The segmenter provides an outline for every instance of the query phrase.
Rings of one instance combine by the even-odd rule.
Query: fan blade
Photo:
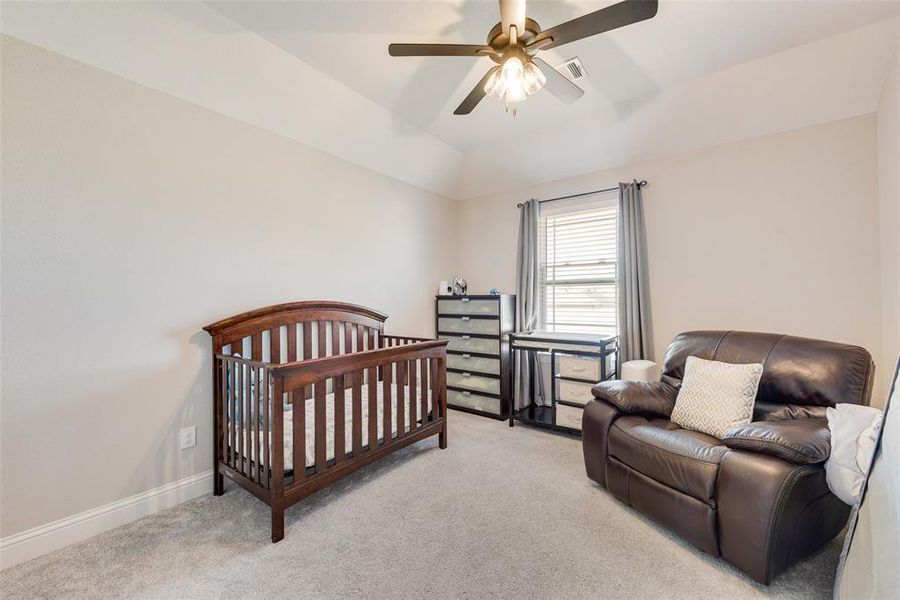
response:
[[[627,0],[561,24],[539,33],[530,43],[529,47],[537,45],[543,50],[569,43],[601,33],[622,27],[654,17],[657,13],[658,7],[658,0]]]
[[[517,29],[517,35],[520,36],[525,32],[526,0],[499,0],[501,20],[502,24],[502,32],[508,34],[510,25],[515,25]]]
[[[391,43],[388,49],[390,55],[395,57],[406,56],[463,56],[476,57],[485,56],[495,51],[490,46],[478,45],[448,44],[423,44]]]
[[[545,89],[565,104],[571,104],[583,96],[584,90],[560,73],[543,59],[537,58],[532,58],[533,62],[537,65],[544,74],[546,78]]]
[[[498,65],[489,70],[468,95],[454,112],[454,115],[466,115],[470,113],[486,94],[484,87],[491,75],[499,69]]]

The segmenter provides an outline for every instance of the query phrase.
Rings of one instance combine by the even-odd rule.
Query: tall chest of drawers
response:
[[[515,326],[515,295],[474,295],[470,296],[436,296],[436,334],[439,339],[447,339],[447,404],[451,408],[498,419],[508,419],[511,402],[513,377],[508,338]]]

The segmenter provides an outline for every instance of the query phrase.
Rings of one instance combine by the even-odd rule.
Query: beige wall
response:
[[[720,146],[464,202],[460,218],[460,269],[475,292],[496,286],[505,291],[514,291],[517,224],[516,203],[529,198],[545,198],[612,186],[618,182],[638,178],[650,181],[644,192],[656,360],[661,361],[668,343],[680,330],[729,328],[780,332],[860,344],[871,351],[880,369],[885,369],[880,330],[880,289],[874,116],[870,115]],[[883,401],[879,389],[875,400]]]
[[[95,507],[210,469],[210,343],[201,326],[243,310],[288,300],[321,298],[345,300],[371,306],[389,313],[388,331],[423,335],[433,332],[432,295],[437,282],[455,272],[456,203],[304,146],[18,41],[2,39],[2,479],[2,537]],[[185,452],[178,449],[178,430],[186,425],[198,426],[198,446]]]
[[[876,116],[879,214],[882,266],[882,303],[884,368],[879,375],[886,394],[890,384],[894,366],[900,354],[900,45],[898,45],[898,54],[885,82]]]

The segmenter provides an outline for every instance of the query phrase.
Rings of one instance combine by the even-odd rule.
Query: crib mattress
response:
[[[305,403],[306,418],[305,423],[305,458],[307,467],[315,465],[315,442],[314,399],[310,398]],[[335,396],[332,392],[326,396],[326,460],[332,460],[335,455],[335,429],[334,416]],[[410,398],[410,386],[404,386],[404,395],[405,403],[403,431],[410,431],[410,417],[415,414],[415,422],[421,420],[421,387],[416,387],[416,398]],[[289,410],[284,412],[284,470],[288,471],[293,469],[293,429],[292,424],[293,412]],[[353,402],[350,388],[345,393],[344,409],[345,453],[352,452],[352,420]],[[362,432],[362,446],[368,445],[368,385],[364,383],[361,387]],[[380,381],[376,386],[377,396],[377,434],[379,440],[383,439],[383,385]],[[397,434],[397,384],[391,384],[392,428],[392,435]],[[252,428],[244,433],[251,447],[256,440],[256,432]],[[431,411],[431,390],[426,390],[428,411]]]

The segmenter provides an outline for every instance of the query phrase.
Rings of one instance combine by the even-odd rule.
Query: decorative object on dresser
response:
[[[204,328],[213,337],[214,494],[223,495],[225,475],[271,507],[273,543],[284,538],[284,510],[289,506],[366,465],[412,443],[438,434],[440,449],[447,446],[446,403],[446,341],[384,335],[382,326],[388,315],[360,306],[334,301],[304,301],[266,307],[227,318]]]
[[[831,450],[826,418],[828,408],[840,403],[869,404],[875,364],[866,350],[857,346],[775,334],[728,331],[697,331],[679,334],[668,347],[661,382],[603,382],[592,389],[595,398],[585,406],[582,442],[587,476],[622,501],[676,532],[705,552],[725,560],[765,585],[782,571],[824,545],[843,529],[850,511],[828,488],[824,463]],[[670,417],[680,399],[679,388],[687,385],[686,364],[691,357],[734,364],[762,364],[762,372],[755,394],[751,423],[731,429],[721,438],[678,426]]]
[[[436,296],[436,331],[438,339],[447,340],[447,367],[448,407],[498,419],[508,417],[512,395],[512,373],[509,349],[508,334],[513,331],[515,322],[515,295]]]
[[[536,426],[564,432],[580,434],[584,406],[592,399],[591,388],[599,382],[610,380],[615,377],[617,360],[617,335],[534,332],[517,332],[510,334],[510,345],[514,361],[529,361],[538,364],[538,353],[549,353],[551,373],[551,406],[540,406],[535,403],[533,393],[528,398],[515,398],[509,420],[511,428],[515,420]],[[541,368],[522,371],[534,373],[536,377],[541,377]],[[539,385],[529,385],[524,389],[535,390]]]

